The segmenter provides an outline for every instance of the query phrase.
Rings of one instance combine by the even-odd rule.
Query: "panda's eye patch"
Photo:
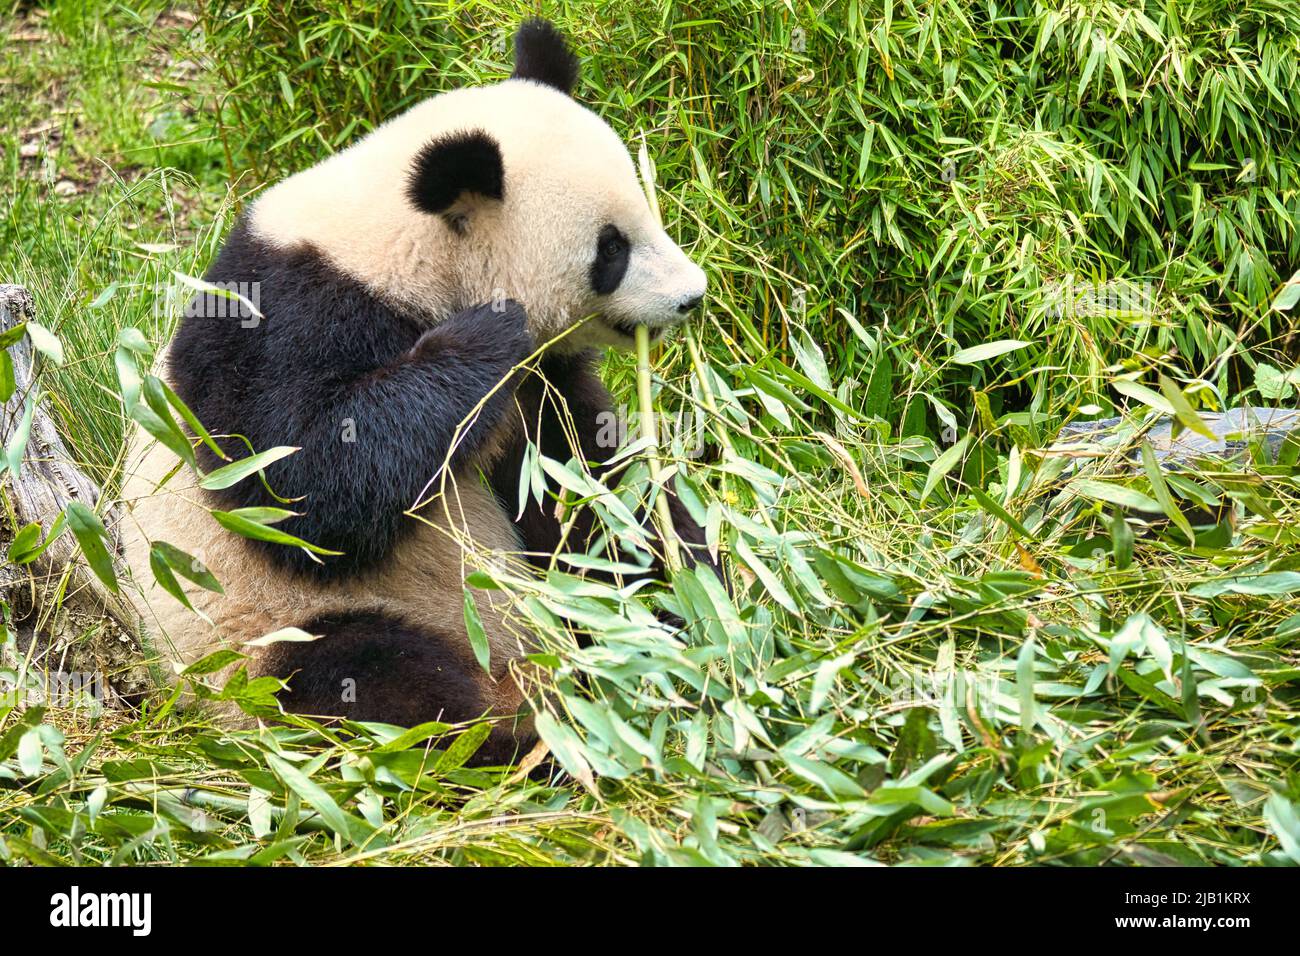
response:
[[[605,224],[597,235],[596,254],[590,269],[590,280],[593,291],[603,295],[612,293],[620,284],[626,271],[629,258],[630,244],[626,236],[613,224]]]

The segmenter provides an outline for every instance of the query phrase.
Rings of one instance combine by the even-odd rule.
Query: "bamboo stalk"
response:
[[[666,566],[670,576],[682,567],[679,544],[672,520],[666,488],[661,487],[662,466],[660,461],[657,419],[653,401],[649,347],[649,329],[644,325],[638,325],[635,330],[637,386],[641,437],[648,442],[646,453],[650,476],[656,489],[654,505]],[[641,174],[648,205],[657,223],[662,227],[662,218],[655,191],[655,176],[653,164],[649,156],[643,132],[638,157]]]

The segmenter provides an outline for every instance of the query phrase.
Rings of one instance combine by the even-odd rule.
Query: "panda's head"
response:
[[[418,215],[417,224],[442,236],[437,252],[449,263],[458,307],[508,296],[524,303],[538,339],[552,337],[591,315],[596,316],[566,337],[566,346],[631,346],[636,325],[646,325],[655,336],[681,321],[701,302],[706,284],[704,273],[662,229],[651,212],[627,149],[606,122],[570,97],[579,67],[558,31],[545,20],[526,21],[515,37],[516,64],[512,78],[493,86],[463,89],[434,98],[401,119],[427,135],[410,160],[404,196]],[[435,273],[444,270],[442,263],[426,263]]]

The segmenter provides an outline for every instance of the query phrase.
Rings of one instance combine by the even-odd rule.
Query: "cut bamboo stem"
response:
[[[647,442],[646,456],[653,487],[655,512],[664,554],[665,566],[670,576],[682,567],[679,544],[672,520],[667,488],[662,485],[663,468],[660,459],[657,420],[653,399],[649,345],[649,329],[644,325],[638,325],[635,330],[637,386],[641,437]],[[654,169],[642,134],[638,157],[643,184],[649,208],[657,223],[662,227],[662,219],[655,191],[655,178]]]

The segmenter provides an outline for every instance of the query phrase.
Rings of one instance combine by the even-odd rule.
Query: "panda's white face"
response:
[[[435,319],[480,303],[512,298],[525,304],[535,337],[544,342],[570,329],[560,348],[600,346],[631,347],[636,326],[645,324],[655,335],[679,323],[703,299],[706,276],[654,220],[628,150],[605,121],[567,95],[578,67],[556,33],[528,26],[516,38],[516,77],[491,86],[459,89],[426,100],[342,152],[265,192],[253,207],[252,228],[276,244],[310,243],[387,299]]]

